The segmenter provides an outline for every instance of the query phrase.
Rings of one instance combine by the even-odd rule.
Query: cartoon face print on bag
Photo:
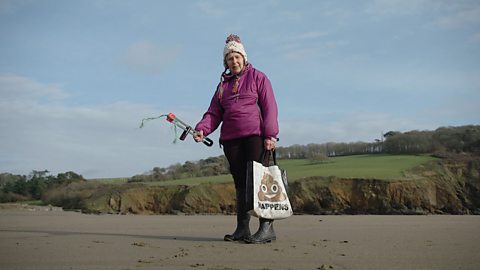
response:
[[[281,187],[276,180],[274,180],[272,176],[269,174],[265,173],[263,177],[260,185],[258,194],[258,198],[260,201],[264,201],[277,202],[282,201],[286,199],[286,195],[284,194],[282,189]]]

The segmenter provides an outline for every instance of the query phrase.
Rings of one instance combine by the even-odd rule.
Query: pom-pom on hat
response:
[[[227,37],[226,42],[223,53],[224,64],[225,68],[227,68],[227,64],[226,63],[225,58],[229,53],[234,52],[240,53],[244,58],[246,64],[248,62],[247,57],[247,55],[243,45],[242,44],[239,36],[232,34]]]

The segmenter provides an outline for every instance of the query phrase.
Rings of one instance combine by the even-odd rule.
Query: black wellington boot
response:
[[[260,222],[258,231],[253,235],[245,239],[246,244],[247,243],[258,244],[268,243],[277,239],[273,228],[273,220],[260,218],[259,222]]]
[[[245,209],[246,209],[245,202],[245,193],[240,191],[236,191],[237,205],[237,226],[235,232],[232,234],[228,234],[224,236],[224,241],[242,241],[251,236],[250,227],[249,229],[250,216]]]

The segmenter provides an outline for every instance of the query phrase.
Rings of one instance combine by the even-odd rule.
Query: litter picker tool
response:
[[[182,134],[180,135],[179,139],[183,141],[186,139],[187,135],[193,135],[197,133],[197,131],[189,125],[177,117],[172,113],[170,113],[166,115],[161,115],[157,117],[146,118],[142,120],[140,127],[141,129],[143,126],[145,121],[148,121],[164,117],[166,117],[166,120],[174,125],[174,126],[179,128],[183,130]],[[206,145],[210,147],[213,145],[213,141],[209,138],[208,137],[204,137],[202,142]]]

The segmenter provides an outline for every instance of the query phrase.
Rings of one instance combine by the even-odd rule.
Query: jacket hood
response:
[[[250,63],[247,63],[242,71],[239,75],[234,75],[230,73],[225,73],[227,72],[222,73],[222,77],[224,81],[228,81],[236,77],[240,77],[253,67]]]

